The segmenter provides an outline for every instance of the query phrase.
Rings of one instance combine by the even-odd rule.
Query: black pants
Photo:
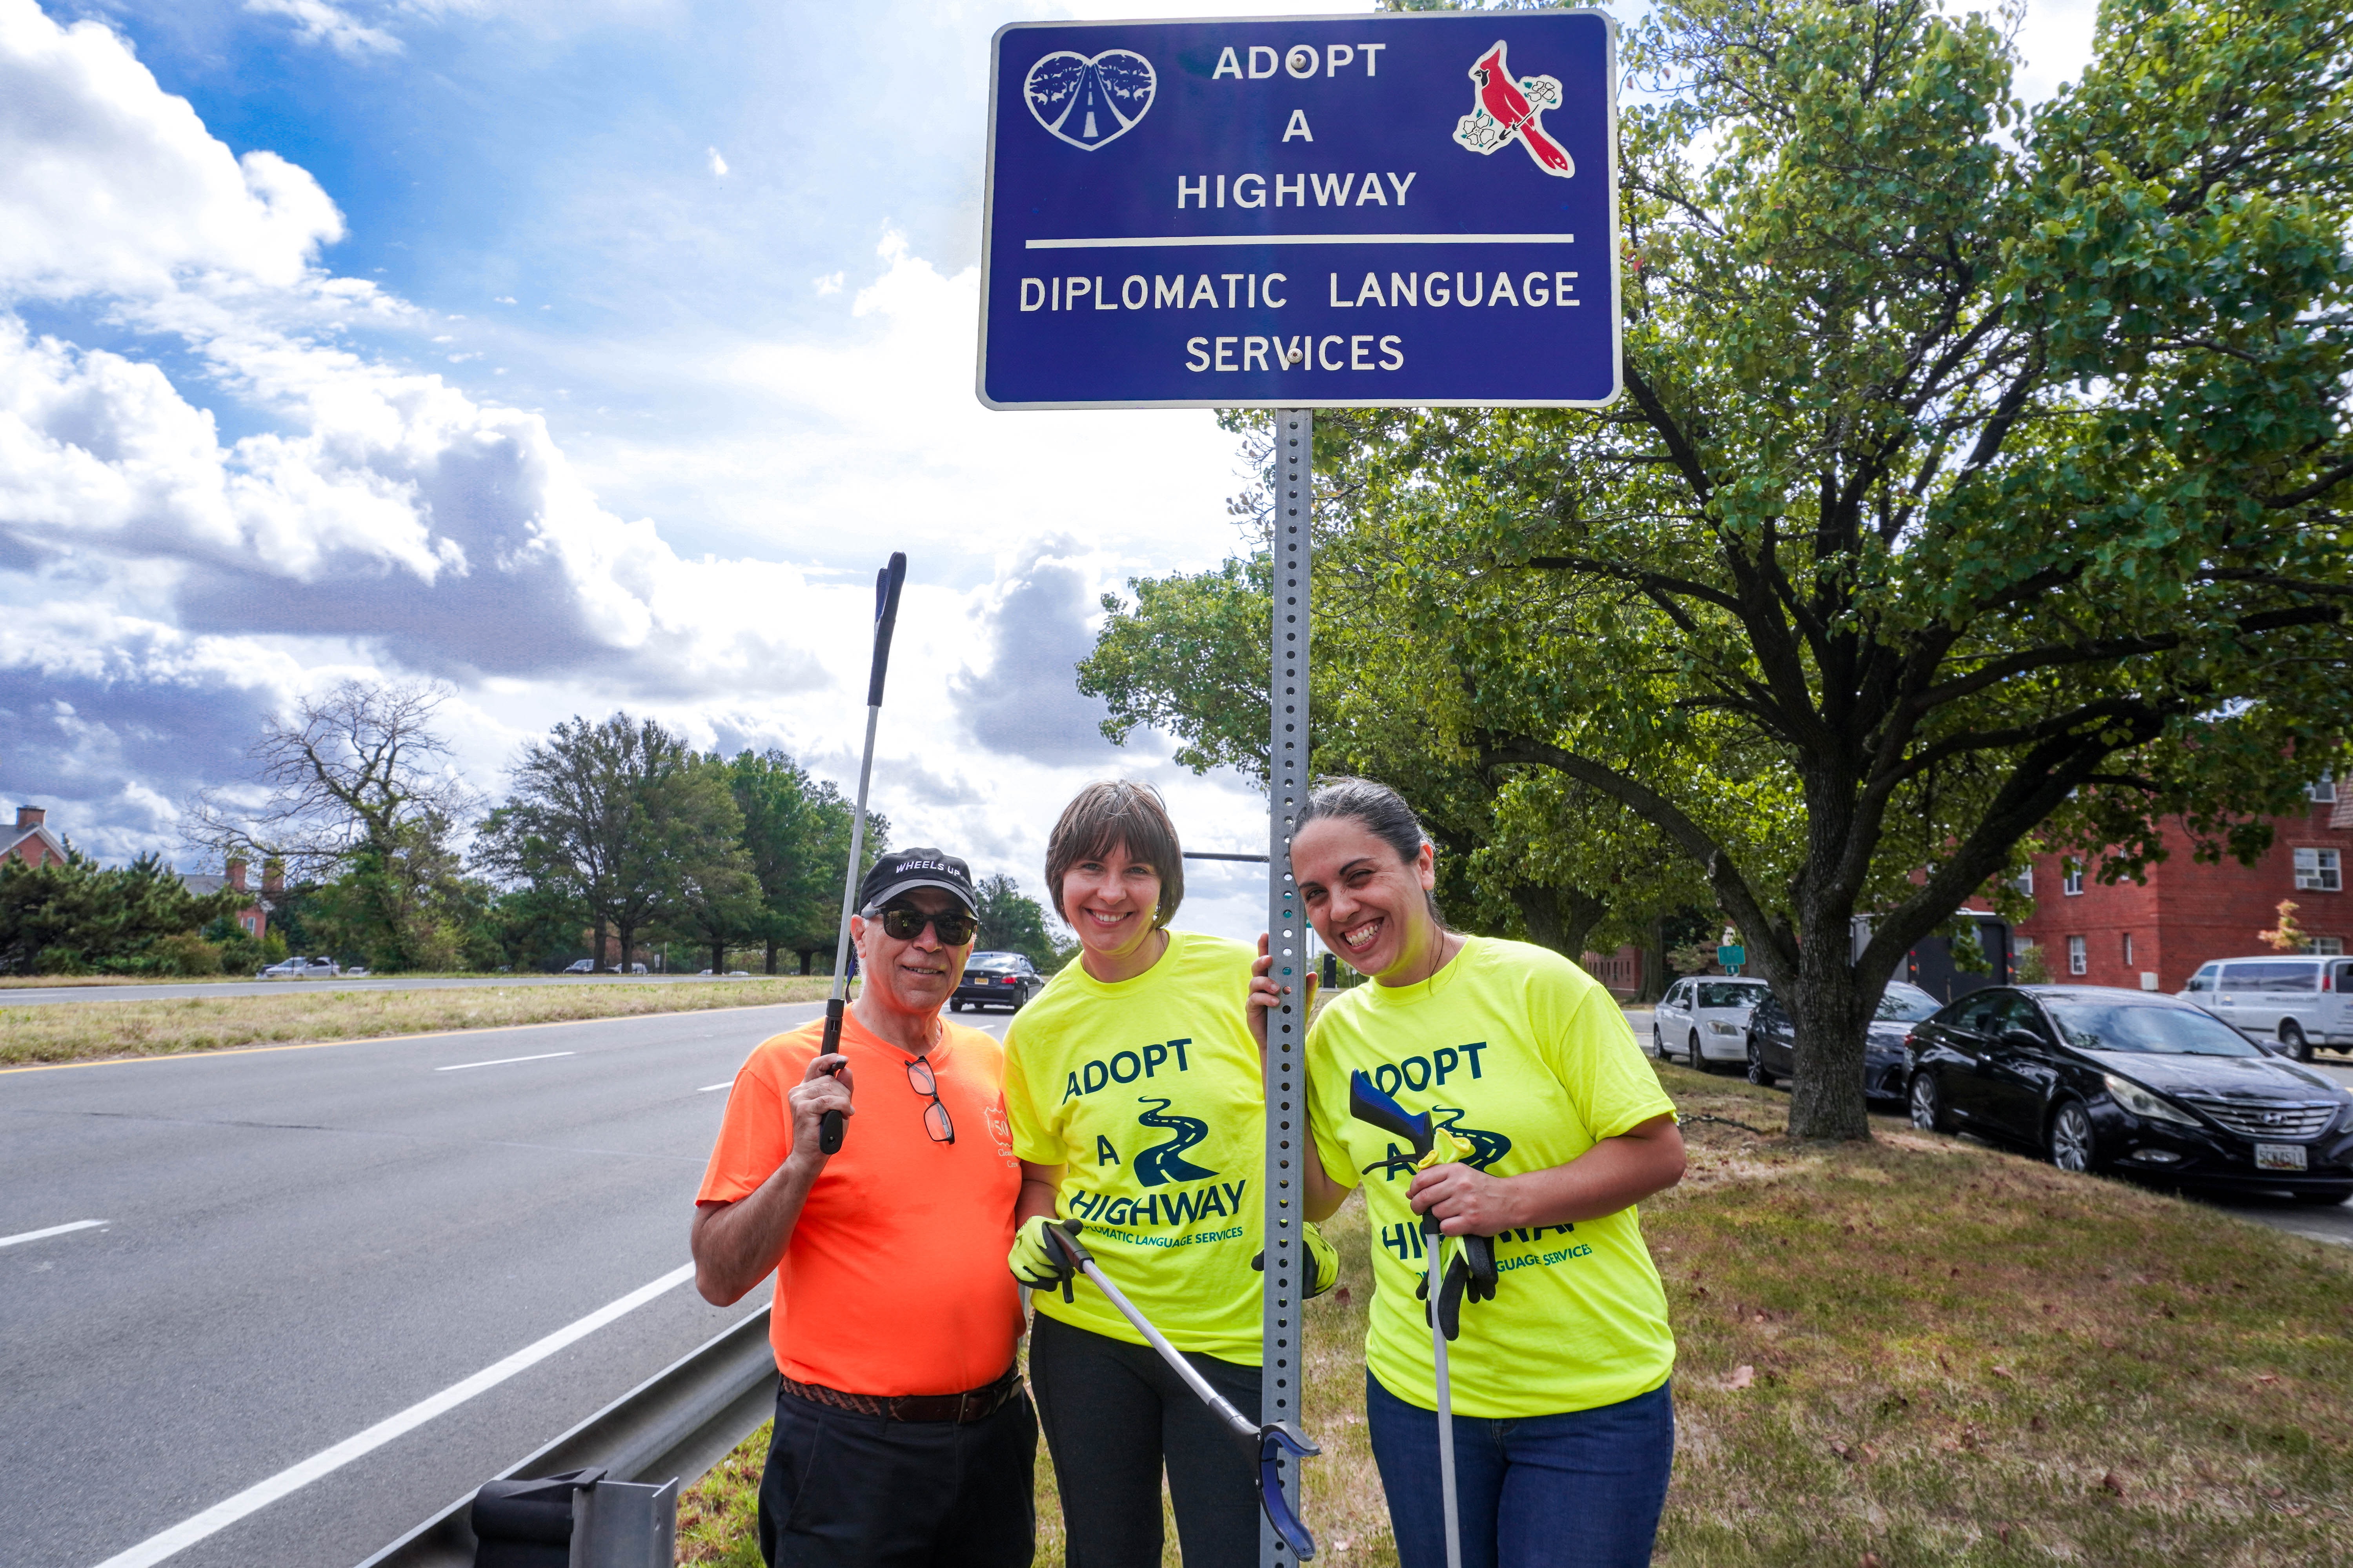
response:
[[[1020,1394],[988,1416],[974,1423],[887,1421],[820,1405],[780,1391],[772,1442],[758,1499],[760,1546],[765,1562],[776,1568],[1026,1568],[1034,1555],[1034,1460],[1038,1426],[1029,1398]]]
[[[1260,1522],[1253,1448],[1215,1415],[1152,1349],[1092,1333],[1038,1313],[1033,1321],[1029,1374],[1055,1469],[1066,1527],[1068,1568],[1159,1568],[1163,1545],[1161,1474],[1164,1463],[1186,1568],[1256,1568]],[[1190,1353],[1190,1363],[1245,1415],[1255,1419],[1261,1398],[1261,1370]]]

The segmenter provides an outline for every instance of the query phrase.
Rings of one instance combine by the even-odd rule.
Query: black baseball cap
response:
[[[906,891],[919,888],[936,888],[950,892],[968,911],[977,914],[977,900],[966,862],[934,847],[913,847],[882,855],[867,874],[860,886],[860,910],[870,914]]]

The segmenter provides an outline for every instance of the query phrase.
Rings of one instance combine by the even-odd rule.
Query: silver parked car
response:
[[[1681,1052],[1692,1066],[1704,1070],[1712,1064],[1746,1064],[1747,1027],[1750,1012],[1770,993],[1767,982],[1748,976],[1703,976],[1682,979],[1673,984],[1653,1010],[1651,1049],[1662,1060]]]
[[[2285,1054],[2307,1061],[2316,1044],[2353,1048],[2353,959],[2332,955],[2274,954],[2266,956],[2219,960],[2201,965],[2178,997],[2199,1005],[2252,1037],[2275,1038]]]
[[[271,981],[334,978],[342,973],[338,964],[330,957],[308,957],[294,955],[279,963],[271,965],[259,972],[258,978]]]

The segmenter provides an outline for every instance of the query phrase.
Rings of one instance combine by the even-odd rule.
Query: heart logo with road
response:
[[[1126,49],[1109,49],[1090,58],[1071,51],[1058,51],[1043,57],[1031,67],[1025,80],[1025,97],[1035,119],[1050,134],[1084,151],[1094,151],[1114,141],[1140,121],[1151,106],[1157,79],[1149,60]]]

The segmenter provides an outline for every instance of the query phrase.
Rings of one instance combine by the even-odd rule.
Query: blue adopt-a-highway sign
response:
[[[1605,14],[1572,11],[1265,20],[1008,25],[994,39],[978,394],[990,407],[1604,405],[1619,392],[1614,31]]]

